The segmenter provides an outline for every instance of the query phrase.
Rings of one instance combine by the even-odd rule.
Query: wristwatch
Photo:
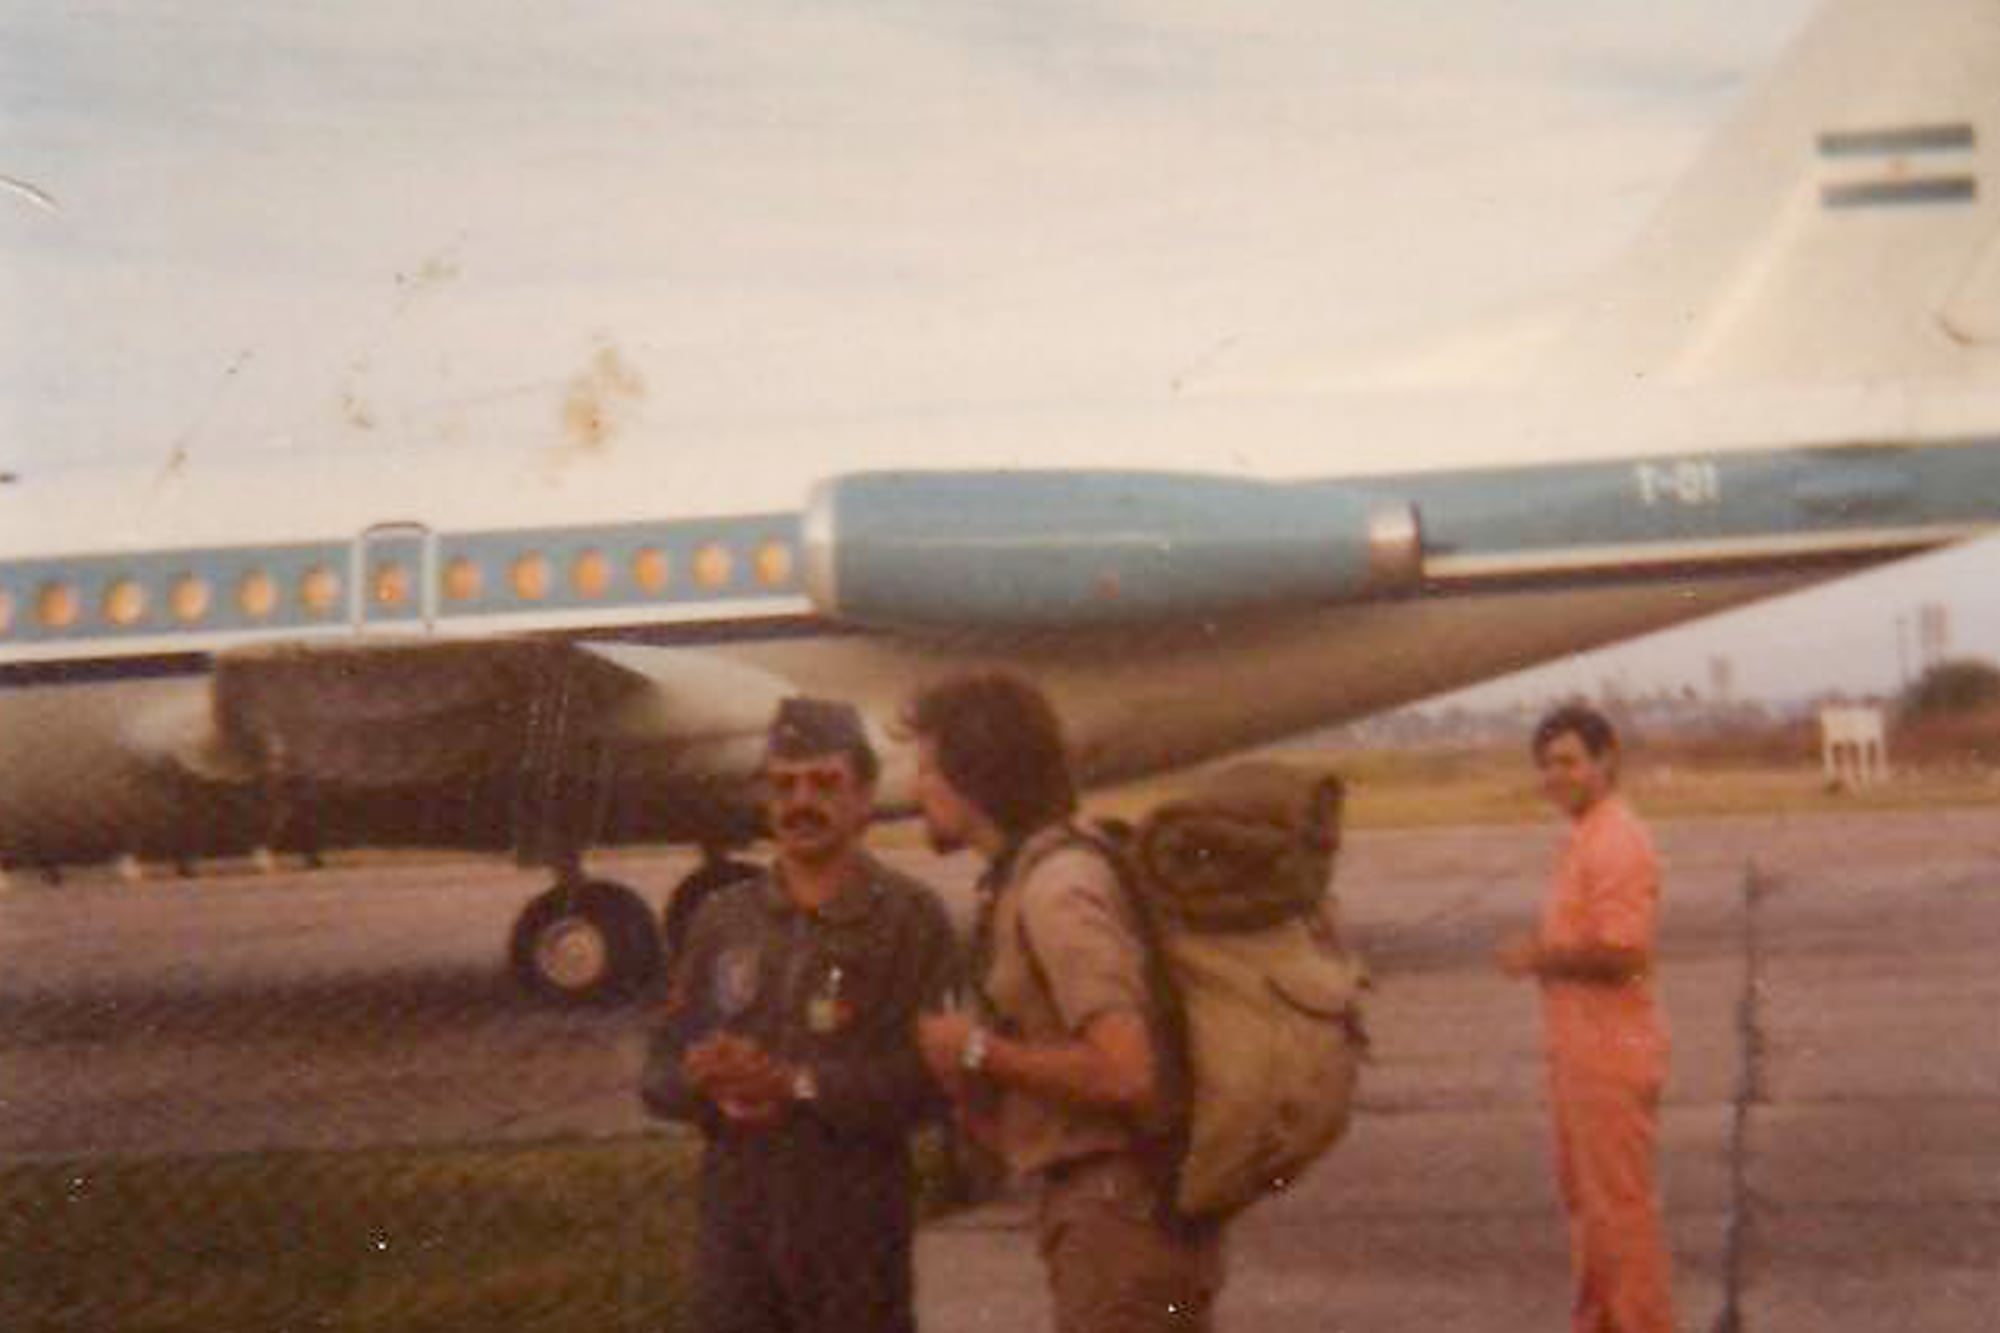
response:
[[[809,1066],[800,1065],[793,1074],[790,1089],[793,1100],[801,1102],[812,1102],[817,1099],[819,1091],[817,1080]]]
[[[983,1070],[989,1053],[989,1039],[987,1029],[975,1025],[968,1032],[959,1057],[959,1065],[964,1072],[977,1074]]]

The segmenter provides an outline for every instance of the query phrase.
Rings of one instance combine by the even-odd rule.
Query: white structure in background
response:
[[[1711,656],[1708,661],[1710,702],[1725,705],[1733,702],[1735,673],[1733,659],[1727,656]]]
[[[1919,606],[1917,623],[1919,670],[1927,670],[1944,661],[1950,654],[1951,634],[1949,610],[1944,604],[1932,602]]]
[[[1823,769],[1829,781],[1850,788],[1867,787],[1888,777],[1883,709],[1873,706],[1829,706],[1821,709],[1819,719],[1822,741]]]

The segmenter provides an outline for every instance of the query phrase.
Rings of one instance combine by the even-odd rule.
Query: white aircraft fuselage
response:
[[[1333,401],[1254,405],[1229,429],[1225,403],[1092,424],[1106,468],[1080,467],[1090,441],[1026,422],[1002,472],[984,436],[874,452],[780,438],[737,445],[631,439],[585,455],[449,449],[190,461],[158,472],[85,468],[24,478],[2,489],[0,717],[10,738],[63,737],[32,779],[0,781],[0,844],[14,857],[107,856],[147,844],[148,771],[197,742],[213,655],[546,637],[602,644],[662,676],[684,713],[621,752],[620,767],[649,781],[749,771],[764,710],[787,691],[856,699],[886,739],[899,704],[920,681],[970,666],[1011,665],[1045,682],[1061,704],[1087,775],[1097,781],[1156,771],[1336,722],[1968,537],[2000,524],[2000,433],[1972,430],[1988,405],[1976,398],[1847,395],[1746,395],[1730,441],[1704,416],[1676,425],[1686,396],[1629,397],[1599,415],[1648,427],[1597,431],[1586,402],[1571,395],[1514,429],[1572,433],[1561,463],[1503,464],[1514,446],[1493,413],[1376,415],[1347,435]],[[949,484],[954,494],[914,493],[876,564],[926,572],[905,616],[897,587],[852,616],[824,548],[875,534],[816,532],[815,483],[886,476]],[[1318,512],[1413,519],[1401,566],[1315,587],[1298,557],[1337,567],[1338,545],[1291,543],[1253,508],[1267,497],[1281,501],[1280,523]],[[1222,510],[1253,511],[1216,535],[1147,511],[1156,493],[1199,504],[1214,485]],[[67,848],[45,839],[50,809],[82,789],[105,809]],[[1202,467],[1261,454],[1341,469]],[[907,798],[904,758],[888,744],[887,802]],[[1617,457],[1635,438],[1671,447],[1680,436],[1710,446]],[[1152,438],[1245,441],[1245,447],[1145,448]],[[1080,482],[1094,478],[1110,498],[1067,515]],[[1121,453],[1103,445],[1113,425],[1142,443]],[[1761,443],[1745,423],[1761,418],[1784,444]],[[1931,438],[1894,440],[1917,419]],[[1008,569],[1024,553],[1051,568]]]

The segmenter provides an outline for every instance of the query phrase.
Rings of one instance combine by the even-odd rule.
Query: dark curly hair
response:
[[[1600,758],[1618,748],[1618,738],[1610,721],[1596,709],[1583,703],[1571,703],[1560,706],[1546,715],[1535,728],[1531,743],[1531,754],[1538,763],[1546,748],[1562,734],[1575,734],[1593,758]]]
[[[1077,799],[1060,721],[1044,693],[1028,680],[1009,672],[991,671],[954,676],[922,689],[905,708],[901,720],[904,732],[933,744],[939,770],[949,783],[1011,838],[1021,838],[1044,826],[1070,818],[1077,810]]]

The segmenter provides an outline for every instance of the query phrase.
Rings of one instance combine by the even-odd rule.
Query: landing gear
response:
[[[666,959],[670,961],[677,957],[699,908],[718,891],[730,885],[755,876],[759,873],[755,865],[716,854],[706,856],[702,865],[683,878],[675,888],[662,915],[661,931]]]
[[[638,994],[658,971],[662,954],[651,911],[634,891],[610,881],[581,880],[559,883],[530,902],[516,922],[510,945],[510,965],[517,980],[534,994],[567,1006],[628,1000]]]

